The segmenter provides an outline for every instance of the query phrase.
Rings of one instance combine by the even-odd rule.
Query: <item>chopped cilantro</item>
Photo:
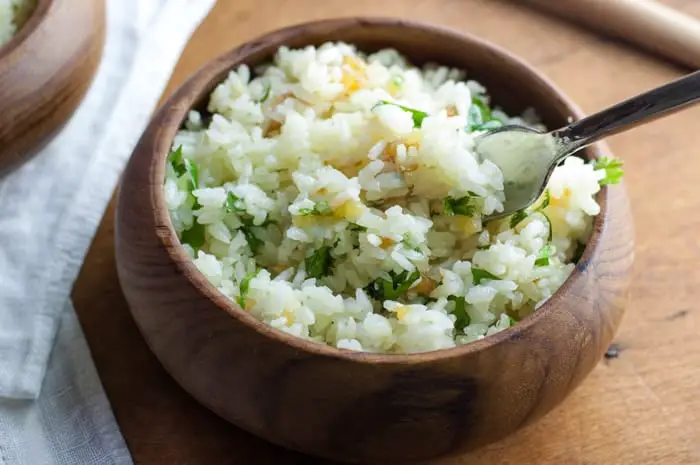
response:
[[[548,207],[551,201],[551,196],[548,189],[547,188],[544,192],[544,198],[542,203],[537,209],[537,211],[543,211],[544,209]]]
[[[594,169],[599,170],[605,170],[605,177],[599,181],[600,185],[618,184],[623,176],[624,172],[622,168],[623,164],[623,161],[615,158],[607,157],[602,157],[594,162]]]
[[[241,213],[245,213],[245,209],[241,207],[239,203],[240,199],[231,192],[229,191],[224,205],[224,209],[226,213],[230,213],[234,212]]]
[[[329,216],[333,214],[333,210],[328,202],[324,200],[316,202],[313,208],[300,208],[298,211],[299,215],[304,216]]]
[[[359,225],[355,223],[350,223],[349,228],[352,231],[363,232],[367,231],[367,228],[364,226]]]
[[[548,266],[550,262],[550,257],[553,252],[553,248],[551,245],[547,244],[539,250],[538,255],[535,261],[535,266]]]
[[[405,270],[398,274],[392,271],[389,274],[393,280],[390,281],[383,278],[378,278],[368,285],[366,289],[369,295],[379,301],[390,300],[395,300],[408,291],[415,281],[420,278],[420,273],[416,271],[409,273]]]
[[[187,244],[195,250],[199,249],[204,245],[205,241],[205,225],[199,223],[195,221],[192,227],[187,230],[183,231],[181,235],[181,243]]]
[[[182,147],[180,144],[175,150],[170,152],[167,159],[172,166],[174,170],[178,177],[182,176],[186,171],[185,165],[183,160]]]
[[[189,178],[190,184],[190,190],[194,190],[199,188],[199,180],[198,167],[196,163],[188,159],[184,159],[184,164],[186,172]]]
[[[469,131],[471,132],[496,129],[503,126],[503,122],[493,116],[491,110],[485,102],[481,98],[474,96],[468,111],[467,118]]]
[[[517,322],[513,317],[509,316],[509,321],[510,327],[514,326]]]
[[[447,197],[444,201],[444,211],[447,216],[461,215],[466,216],[473,216],[475,213],[475,206],[471,200],[479,197],[470,192],[469,195],[459,198]]]
[[[269,98],[271,90],[271,86],[270,83],[265,83],[264,93],[263,94],[259,101],[259,103],[263,103]]]
[[[253,230],[249,227],[243,227],[239,230],[244,234],[246,240],[253,255],[256,255],[260,249],[264,244],[264,242],[254,235]]]
[[[510,217],[510,228],[513,229],[528,216],[527,212],[523,209],[518,211]]]
[[[242,280],[239,287],[240,291],[238,301],[239,305],[245,310],[246,304],[246,298],[249,288],[250,281],[258,274],[259,270],[250,273],[245,276]]]
[[[479,285],[484,279],[493,280],[499,280],[502,279],[485,270],[477,268],[472,268],[472,280],[474,285]]]
[[[331,266],[332,266],[331,247],[327,246],[323,246],[315,251],[313,254],[305,259],[306,272],[309,277],[314,278],[320,278],[329,274]]]
[[[552,241],[553,233],[553,227],[551,221],[547,215],[541,212],[540,213],[545,219],[548,224],[548,242],[550,242]]]
[[[455,330],[461,331],[470,324],[470,317],[466,310],[466,302],[465,297],[461,296],[454,296],[449,296],[447,300],[455,302],[455,306],[452,314],[456,316],[455,325]]]
[[[392,105],[397,107],[403,110],[411,113],[413,118],[414,128],[420,128],[422,124],[423,119],[427,117],[428,113],[418,110],[414,109],[398,104],[384,100],[380,100],[373,108],[383,105]]]

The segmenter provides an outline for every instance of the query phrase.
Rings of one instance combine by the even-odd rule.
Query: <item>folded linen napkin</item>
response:
[[[213,5],[214,0],[107,0],[107,39],[102,61],[95,79],[82,104],[63,130],[37,157],[0,181],[0,398],[33,399],[38,396],[63,309],[78,271],[121,172],[134,146],[146,125],[188,38]]]

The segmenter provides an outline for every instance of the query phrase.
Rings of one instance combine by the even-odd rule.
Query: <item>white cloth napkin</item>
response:
[[[60,134],[33,160],[0,181],[0,465],[130,464],[131,460],[98,377],[69,297],[72,285],[123,167],[146,124],[190,35],[212,7],[215,0],[107,0],[107,39],[102,62],[92,86],[79,109]]]
[[[212,6],[215,0],[107,0],[107,39],[102,62],[97,75],[83,103],[64,129],[36,158],[0,181],[0,398],[32,399],[38,396],[63,309],[84,257],[125,163],[148,121],[188,38]]]

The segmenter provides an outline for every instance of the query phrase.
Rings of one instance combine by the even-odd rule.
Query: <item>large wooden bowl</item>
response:
[[[542,75],[505,51],[476,38],[425,25],[395,20],[369,19],[344,19],[311,23],[278,31],[245,44],[208,64],[175,93],[156,114],[137,147],[125,173],[119,195],[116,226],[116,248],[119,277],[136,322],[154,353],[174,378],[202,404],[243,429],[284,447],[342,461],[400,463],[471,449],[503,437],[542,416],[565,398],[596,365],[610,342],[623,315],[632,265],[633,231],[624,187],[603,188],[598,197],[602,210],[595,223],[595,231],[574,273],[545,305],[511,329],[458,348],[413,355],[375,355],[343,351],[288,336],[254,319],[212,287],[184,254],[169,220],[162,191],[167,156],[173,137],[190,108],[201,106],[215,85],[224,79],[230,69],[243,63],[254,65],[269,59],[281,44],[298,47],[333,40],[349,41],[368,51],[387,46],[395,47],[417,63],[429,60],[466,69],[471,77],[485,83],[496,102],[514,113],[533,105],[551,128],[565,123],[568,116],[581,117],[580,111]],[[587,150],[586,157],[598,157],[598,147]]]
[[[33,155],[49,141],[70,117],[78,106],[92,81],[102,54],[105,32],[105,9],[104,0],[37,0],[36,6],[28,20],[13,38],[0,49],[0,176]]]

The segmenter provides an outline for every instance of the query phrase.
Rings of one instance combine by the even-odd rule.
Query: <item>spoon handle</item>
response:
[[[606,137],[632,128],[638,125],[645,123],[669,113],[677,111],[690,104],[695,103],[700,97],[700,70],[682,78],[629,99],[571,124],[555,132],[555,136],[559,137],[567,144],[569,153]]]

